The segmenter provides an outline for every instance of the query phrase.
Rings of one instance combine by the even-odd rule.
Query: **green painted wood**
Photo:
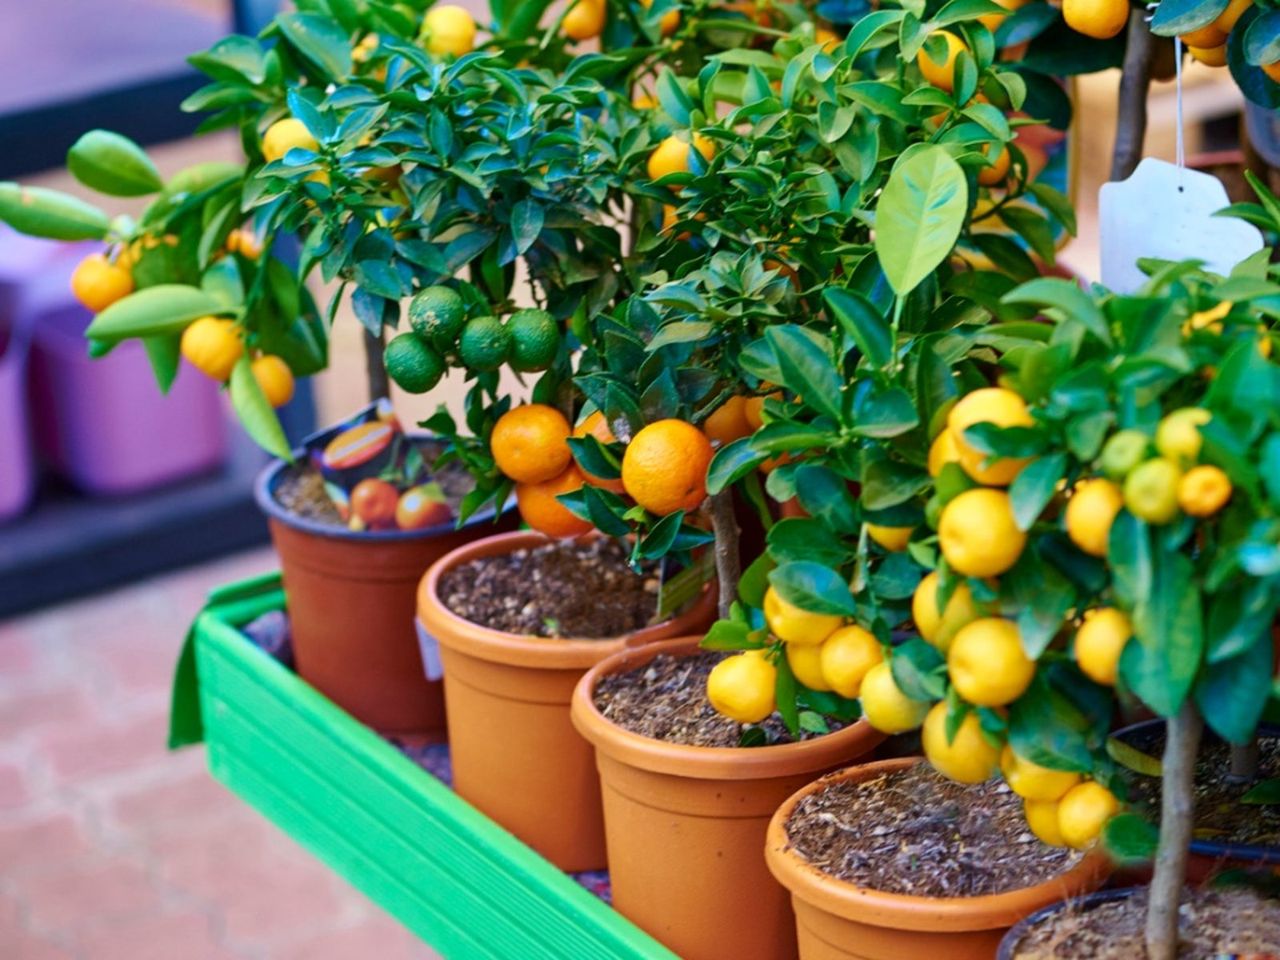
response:
[[[221,590],[194,628],[201,708],[212,773],[230,788],[447,957],[487,960],[677,960],[671,953],[519,841],[458,798],[449,789],[253,645],[235,628],[285,602],[277,582],[259,580]]]

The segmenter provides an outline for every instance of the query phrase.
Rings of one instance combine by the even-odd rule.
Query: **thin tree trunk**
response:
[[[710,509],[713,532],[715,536],[714,552],[719,588],[719,616],[726,619],[729,615],[731,607],[736,598],[741,571],[740,564],[739,529],[735,515],[732,490],[726,489],[710,498]]]
[[[1251,782],[1257,778],[1260,760],[1260,753],[1259,744],[1256,738],[1247,744],[1241,745],[1233,745],[1231,749],[1230,774],[1230,779],[1244,783]]]
[[[1155,49],[1154,40],[1145,19],[1146,11],[1145,6],[1134,7],[1130,15],[1126,53],[1123,63],[1118,102],[1118,116],[1110,179],[1114,181],[1127,179],[1133,172],[1142,157],[1147,123],[1147,100],[1151,79],[1152,62]]]
[[[379,399],[389,397],[389,384],[384,361],[384,344],[381,336],[375,336],[367,328],[363,330],[366,359],[366,372],[370,401],[375,401]]]
[[[1175,960],[1178,949],[1178,914],[1180,898],[1184,885],[1194,818],[1194,772],[1203,723],[1193,702],[1189,696],[1180,711],[1168,720],[1163,762],[1162,807],[1158,850],[1149,895],[1146,935],[1148,960]]]

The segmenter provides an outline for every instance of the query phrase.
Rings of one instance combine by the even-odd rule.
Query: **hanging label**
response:
[[[415,622],[425,676],[430,681],[440,680],[443,676],[443,667],[440,655],[440,649],[438,640],[428,632],[420,620],[415,617]]]
[[[1261,231],[1243,220],[1213,215],[1230,204],[1224,186],[1218,178],[1206,173],[1185,168],[1154,158],[1145,158],[1128,180],[1103,184],[1099,194],[1101,275],[1103,285],[1121,294],[1135,293],[1147,279],[1136,263],[1144,258],[1178,261],[1198,258],[1209,270],[1226,276],[1237,263],[1263,247]]]

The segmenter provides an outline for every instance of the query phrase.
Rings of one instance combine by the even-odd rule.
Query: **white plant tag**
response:
[[[1264,246],[1261,231],[1245,221],[1212,215],[1230,204],[1224,185],[1211,174],[1184,168],[1159,159],[1145,157],[1128,180],[1104,184],[1099,192],[1101,276],[1103,285],[1121,294],[1135,293],[1147,279],[1136,263],[1141,258],[1172,260],[1199,259],[1212,271],[1226,276],[1235,265]]]
[[[440,680],[443,676],[443,667],[440,655],[440,649],[438,640],[428,632],[420,620],[415,618],[415,622],[425,676],[430,681]]]

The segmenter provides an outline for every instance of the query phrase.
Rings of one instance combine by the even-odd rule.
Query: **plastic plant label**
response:
[[[430,682],[442,679],[444,671],[440,654],[440,648],[438,640],[430,633],[426,629],[422,622],[415,617],[415,625],[419,642],[425,676]]]
[[[1230,204],[1222,181],[1209,174],[1185,168],[1154,158],[1145,158],[1128,180],[1105,184],[1100,191],[1100,248],[1103,285],[1120,294],[1134,294],[1147,279],[1136,263],[1145,258],[1175,261],[1194,259],[1202,260],[1209,270],[1226,276],[1235,265],[1263,247],[1263,236],[1254,226],[1238,219],[1213,216]]]

